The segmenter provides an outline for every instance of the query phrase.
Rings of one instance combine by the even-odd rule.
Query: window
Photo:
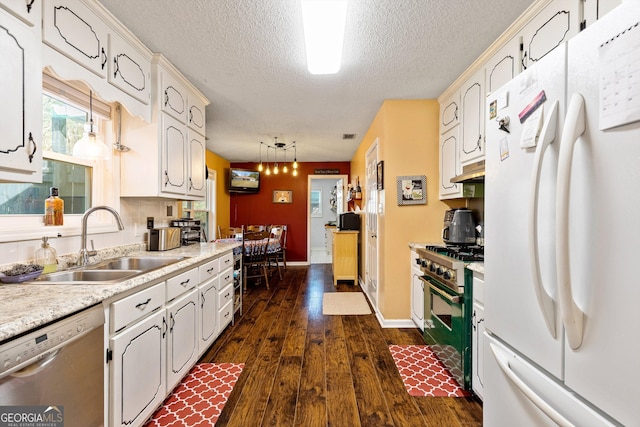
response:
[[[66,236],[79,234],[79,230],[81,215],[92,206],[98,204],[107,204],[118,209],[116,183],[112,172],[113,166],[109,161],[95,162],[76,158],[72,156],[74,144],[83,136],[85,124],[88,118],[88,94],[44,74],[43,79],[43,135],[42,139],[43,159],[43,182],[38,184],[20,183],[0,183],[0,241],[18,241],[42,237],[46,230],[43,221],[45,199],[49,196],[51,187],[58,187],[59,195],[64,201],[65,222],[63,227],[56,227],[55,232]],[[105,135],[105,142],[111,135],[111,131],[104,126],[105,118],[109,118],[110,106],[101,102],[98,108],[93,110],[94,127],[99,134]],[[96,215],[97,226],[92,226],[93,231],[105,232],[115,230],[115,224],[106,216]]]

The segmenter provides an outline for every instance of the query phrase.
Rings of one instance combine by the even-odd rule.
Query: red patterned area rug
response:
[[[175,389],[144,427],[212,427],[219,417],[228,398],[243,369],[244,364],[222,363],[217,364],[209,363],[195,364],[189,373]]]
[[[459,386],[458,382],[454,379],[442,363],[427,345],[408,345],[404,346],[396,345],[390,345],[389,348],[406,389],[410,395],[418,397],[426,396],[437,397],[460,397],[471,396],[471,394]]]

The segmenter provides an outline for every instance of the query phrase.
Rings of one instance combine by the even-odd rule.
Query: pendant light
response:
[[[102,140],[98,138],[93,128],[92,103],[92,91],[90,91],[90,111],[89,120],[85,125],[85,132],[82,138],[74,144],[73,153],[74,157],[91,160],[106,160],[110,158],[111,153],[109,149]]]
[[[294,157],[294,162],[292,165],[292,176],[298,176],[297,166],[298,168],[297,161],[296,142],[294,141],[288,144],[278,141],[278,137],[274,137],[273,145],[270,145],[261,141],[260,145],[258,171],[264,171],[267,176],[272,174],[277,175],[281,171],[286,175],[289,171],[289,167],[287,164],[287,155],[286,157],[287,150],[294,149],[295,154]],[[269,151],[274,150],[274,160],[272,169],[269,165]],[[266,165],[263,164],[262,155],[262,145],[266,146]],[[282,152],[282,158],[284,161],[282,165],[279,164],[278,159],[278,151]]]

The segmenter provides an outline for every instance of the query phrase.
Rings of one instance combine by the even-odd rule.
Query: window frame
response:
[[[0,215],[0,243],[32,240],[39,239],[46,235],[55,235],[62,237],[81,235],[82,231],[82,214],[65,214],[63,226],[44,226],[44,211],[42,215]],[[95,161],[76,158],[72,156],[45,150],[42,153],[44,159],[61,161],[85,166],[92,167],[91,198],[91,207],[102,205],[107,205],[120,212],[119,156],[113,152],[109,160]],[[103,211],[98,211],[91,215],[90,220],[89,234],[118,232],[117,224],[113,216]],[[94,119],[99,116],[97,131],[108,146],[112,146],[114,138],[113,120],[93,110]],[[54,91],[43,88],[43,95],[47,95],[63,101],[77,108],[88,111],[85,105],[72,99],[62,96]],[[57,85],[72,88],[77,100],[78,93],[84,94],[88,101],[89,95],[88,90],[84,91],[60,81],[56,80]],[[47,76],[50,82],[51,77]]]

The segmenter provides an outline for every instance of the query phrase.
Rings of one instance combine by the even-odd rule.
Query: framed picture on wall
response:
[[[406,205],[427,204],[426,194],[427,196],[426,175],[419,175],[417,176],[399,176],[396,178],[397,186],[397,202],[398,206]]]
[[[377,190],[382,190],[384,189],[383,182],[383,161],[381,161],[377,163],[377,176],[376,174],[377,182]]]
[[[290,190],[274,190],[273,193],[273,198],[272,202],[274,203],[283,204],[288,204],[292,203],[292,191]]]

